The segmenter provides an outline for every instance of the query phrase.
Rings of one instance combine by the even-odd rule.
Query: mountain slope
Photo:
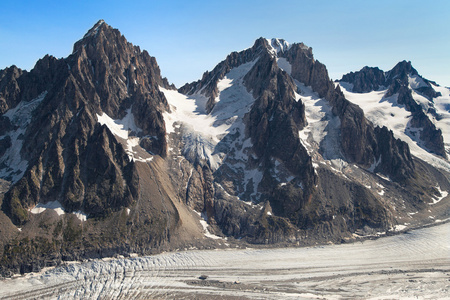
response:
[[[448,130],[450,124],[448,114],[449,92],[447,88],[437,86],[435,83],[423,78],[412,66],[410,62],[403,61],[397,64],[392,70],[385,72],[376,68],[365,67],[357,72],[344,75],[340,81],[341,86],[345,89],[346,97],[350,97],[364,107],[364,99],[371,98],[371,104],[380,103],[386,101],[394,107],[399,107],[408,122],[396,122],[402,127],[401,132],[396,132],[396,136],[407,135],[402,140],[413,140],[408,144],[414,148],[416,144],[427,152],[433,153],[446,158],[449,151],[449,144],[450,136]],[[373,106],[374,110],[379,110],[382,105]],[[373,122],[381,121],[372,118]],[[385,110],[391,108],[385,106]]]
[[[325,66],[313,58],[312,49],[302,44],[290,44],[283,40],[258,38],[249,49],[232,53],[199,80],[177,89],[162,78],[155,58],[126,41],[119,31],[100,21],[74,46],[73,54],[63,60],[45,56],[29,73],[13,67],[0,71],[0,174],[3,181],[0,221],[4,226],[1,242],[2,270],[30,271],[62,260],[109,256],[114,254],[153,253],[167,249],[273,243],[306,245],[352,240],[356,237],[378,235],[424,224],[448,215],[449,172],[445,155],[435,156],[441,145],[431,138],[427,141],[419,135],[424,145],[419,153],[396,127],[388,128],[389,122],[378,122],[373,117],[378,112],[385,116],[392,113],[414,114],[414,124],[428,124],[422,115],[434,114],[431,109],[426,113],[414,106],[415,92],[435,99],[435,123],[446,118],[441,112],[447,98],[444,89],[422,79],[405,64],[387,73],[374,69],[365,69],[359,73],[347,76],[350,83],[335,84],[331,81]],[[373,100],[373,110],[367,110],[356,95],[382,95],[376,89],[387,87],[383,93],[386,99],[398,99],[409,110],[385,107],[386,101]],[[431,127],[427,134],[440,131]],[[353,84],[354,92],[346,89]]]

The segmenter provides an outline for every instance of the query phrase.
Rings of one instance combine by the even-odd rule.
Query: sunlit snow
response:
[[[43,204],[40,203],[30,210],[31,213],[35,214],[39,214],[43,212],[48,209],[54,210],[59,216],[65,214],[65,213],[61,204],[57,201],[53,201]]]
[[[129,157],[130,161],[148,162],[153,160],[153,157],[146,153],[144,159],[134,148],[139,146],[140,137],[136,136],[143,131],[135,124],[134,117],[133,113],[131,112],[131,108],[129,108],[126,115],[123,119],[119,120],[115,120],[110,117],[104,112],[100,115],[97,114],[98,122],[103,125],[106,125],[111,132],[118,137],[125,141],[125,150]]]
[[[353,93],[348,90],[348,85],[344,83],[335,83],[340,86],[342,91],[348,100],[356,104],[362,108],[367,119],[377,126],[385,126],[392,130],[395,137],[405,141],[409,146],[412,154],[426,161],[434,166],[445,170],[450,171],[450,163],[447,161],[428,152],[420,143],[412,138],[417,129],[409,127],[409,122],[412,114],[402,105],[397,103],[398,94],[385,98],[386,90],[374,91],[367,93]],[[450,124],[450,119],[444,118],[439,121],[435,121],[436,126],[442,130],[445,143],[450,140],[448,135],[450,131],[448,128]],[[447,101],[446,96],[440,97],[442,102]],[[441,110],[440,113],[444,114]]]
[[[436,186],[436,187],[438,190],[440,194],[440,196],[436,196],[435,198],[432,198],[433,203],[429,203],[430,205],[434,205],[438,203],[449,195],[450,194],[446,191],[441,190],[440,186]]]
[[[30,213],[35,214],[40,214],[47,210],[52,210],[57,213],[58,216],[62,216],[62,215],[66,214],[60,202],[58,201],[51,201],[44,204],[42,203],[37,204],[36,206],[30,209],[29,210]],[[87,215],[81,211],[77,211],[72,213],[81,221],[86,221],[87,217]]]
[[[127,112],[126,116],[121,120],[115,120],[110,117],[104,112],[100,115],[97,114],[98,122],[103,125],[106,125],[114,135],[126,140],[131,132],[133,132],[136,134],[142,130],[137,127],[135,123],[133,114],[131,112],[131,107]]]
[[[226,154],[216,148],[218,144],[230,131],[239,126],[245,113],[248,112],[254,99],[242,84],[243,77],[251,68],[255,62],[250,62],[233,69],[222,78],[218,83],[218,95],[215,100],[215,105],[212,111],[208,115],[205,108],[207,100],[205,96],[198,94],[187,96],[177,92],[177,91],[160,88],[170,104],[171,113],[167,112],[163,114],[166,126],[166,132],[169,134],[180,128],[183,132],[183,138],[185,142],[183,152],[188,159],[192,159],[199,158],[208,162],[212,170],[217,169],[221,164]]]

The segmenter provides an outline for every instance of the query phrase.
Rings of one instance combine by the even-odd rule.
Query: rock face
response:
[[[146,254],[178,248],[217,246],[226,237],[229,243],[271,243],[307,245],[352,240],[355,235],[372,235],[393,230],[403,217],[416,223],[411,214],[428,209],[450,186],[448,173],[416,158],[405,141],[396,138],[393,128],[373,125],[359,106],[346,99],[346,91],[330,80],[326,67],[313,57],[312,49],[302,44],[290,44],[283,40],[259,38],[248,50],[232,53],[198,81],[186,85],[177,90],[161,75],[155,59],[126,40],[117,30],[100,21],[75,44],[72,55],[62,59],[46,56],[29,72],[12,67],[0,71],[0,171],[2,181],[0,223],[5,229],[1,234],[0,250],[2,271],[29,272],[60,261],[134,253]],[[440,134],[415,99],[415,92],[430,98],[439,96],[431,82],[422,79],[409,63],[402,63],[388,73],[370,67],[343,77],[357,93],[365,93],[387,87],[385,98],[396,100],[413,114],[410,121],[412,128],[423,128],[420,138],[426,148],[437,154],[446,145],[437,143]],[[436,158],[445,167],[445,159]]]
[[[366,66],[357,72],[351,72],[347,74],[342,77],[341,81],[351,83],[353,86],[351,91],[361,93],[366,93],[372,91],[376,91],[382,87],[386,86],[386,79],[384,71],[383,71],[376,67],[374,68]]]

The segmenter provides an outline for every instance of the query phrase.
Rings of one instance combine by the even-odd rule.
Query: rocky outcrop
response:
[[[298,132],[306,125],[305,110],[303,103],[295,100],[296,85],[291,78],[277,66],[275,58],[271,56],[269,52],[264,52],[254,66],[247,74],[244,79],[247,89],[252,91],[255,101],[245,120],[247,134],[252,140],[254,152],[267,169],[274,168],[273,161],[278,161],[283,163],[292,175],[296,177],[303,189],[297,187],[295,193],[283,199],[286,202],[294,201],[299,204],[306,201],[314,191],[314,185],[317,179],[314,172],[311,158],[300,141]],[[274,183],[262,186],[269,199],[273,199]],[[281,216],[287,216],[292,210],[282,208]],[[265,174],[262,182],[269,182],[275,179]],[[277,203],[277,207],[283,206],[283,203]],[[276,203],[272,202],[272,207]]]
[[[0,71],[0,116],[9,109],[16,106],[20,100],[20,89],[19,84],[17,80],[23,73],[23,71],[15,66],[10,67]]]
[[[365,93],[378,90],[382,87],[386,86],[386,81],[385,74],[383,71],[376,67],[375,68],[366,66],[357,72],[351,72],[344,75],[340,81],[343,82],[347,82],[352,84],[352,91],[359,93]]]
[[[394,181],[403,182],[414,175],[415,171],[415,167],[408,145],[402,141],[394,138],[392,131],[387,129],[384,125],[382,128],[378,127],[375,127],[375,134],[377,142],[377,148],[376,146],[375,157],[382,159],[379,165],[374,171],[379,171],[384,174],[388,174]]]

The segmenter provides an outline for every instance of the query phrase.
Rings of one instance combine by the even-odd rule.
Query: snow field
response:
[[[397,94],[387,98],[383,98],[387,90],[378,91],[374,91],[367,93],[356,93],[350,92],[350,88],[348,84],[342,83],[336,83],[341,89],[347,99],[356,104],[362,108],[367,119],[377,126],[386,126],[393,131],[395,137],[400,139],[408,144],[412,154],[426,161],[432,165],[450,172],[450,163],[447,161],[428,152],[420,146],[417,141],[410,137],[418,130],[409,126],[409,120],[412,114],[406,110],[403,105],[397,104]],[[447,144],[450,139],[450,113],[447,113],[448,119],[443,111],[439,109],[439,113],[445,117],[434,124],[443,131],[444,142]],[[442,96],[440,100],[435,102],[440,103],[437,107],[445,106],[446,101],[446,96]],[[448,101],[450,104],[450,95]],[[446,90],[443,87],[442,91]]]
[[[181,94],[176,91],[160,88],[166,97],[171,108],[171,113],[164,113],[167,133],[176,133],[175,129],[179,129],[184,142],[183,154],[192,164],[198,158],[207,162],[213,171],[217,170],[224,162],[235,172],[243,175],[243,185],[247,186],[249,182],[253,189],[251,196],[257,196],[257,188],[262,178],[262,173],[258,168],[244,171],[248,160],[248,149],[252,147],[250,140],[244,137],[245,127],[243,123],[243,117],[250,109],[255,100],[243,84],[243,78],[255,64],[256,60],[232,69],[218,82],[218,96],[214,99],[215,105],[210,114],[206,113],[206,107],[207,98],[199,93],[189,96]]]

